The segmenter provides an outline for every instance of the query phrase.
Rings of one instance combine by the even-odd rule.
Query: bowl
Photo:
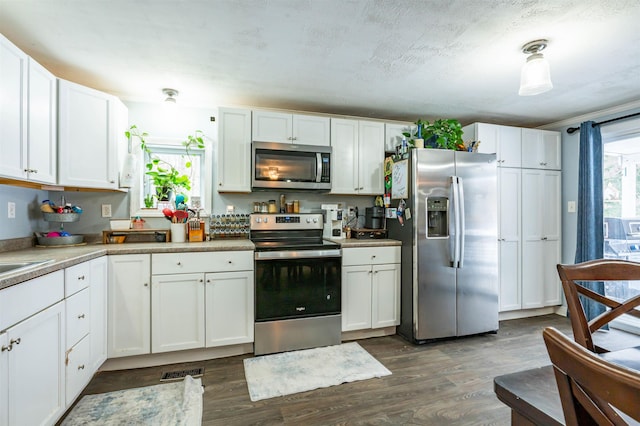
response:
[[[132,222],[128,219],[113,219],[115,220],[110,220],[110,224],[111,230],[125,230],[130,229],[131,223]]]
[[[108,241],[109,243],[118,244],[124,243],[126,236],[122,235],[120,236],[115,235],[111,235],[110,237],[109,235]]]

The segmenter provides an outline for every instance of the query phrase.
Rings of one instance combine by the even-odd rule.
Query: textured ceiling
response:
[[[455,117],[464,123],[482,121],[527,126],[540,125],[640,100],[640,0],[377,0],[207,0],[110,0],[0,0],[0,32],[58,76],[120,96],[125,101],[161,101],[163,86],[179,89],[178,103],[193,106],[244,105],[403,120]],[[534,97],[518,97],[519,74],[526,57],[520,50],[523,43],[545,37],[550,43],[544,54],[550,63],[554,90]]]

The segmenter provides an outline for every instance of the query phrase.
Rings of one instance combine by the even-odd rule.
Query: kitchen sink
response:
[[[11,272],[18,272],[21,270],[26,269],[37,266],[43,265],[49,263],[53,261],[52,259],[48,260],[39,261],[17,262],[0,262],[0,275]]]

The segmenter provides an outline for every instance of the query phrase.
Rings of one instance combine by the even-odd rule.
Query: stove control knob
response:
[[[306,222],[309,223],[311,223],[311,219],[310,218],[306,218]]]
[[[313,218],[313,223],[317,223],[318,222],[317,218]]]
[[[268,217],[265,217],[263,221],[264,223],[268,223]]]
[[[255,219],[256,223],[261,223],[262,219],[260,217],[256,217]]]

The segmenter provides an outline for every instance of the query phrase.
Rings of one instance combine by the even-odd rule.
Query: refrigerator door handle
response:
[[[451,207],[451,211],[453,215],[453,228],[451,232],[450,244],[451,260],[451,266],[455,268],[459,268],[460,254],[459,241],[460,227],[459,200],[458,177],[453,175],[451,178],[451,190],[453,201]]]
[[[458,254],[458,267],[462,269],[463,265],[465,248],[465,233],[466,231],[465,220],[464,191],[464,186],[462,178],[458,177],[458,184],[457,186],[459,194],[458,213],[459,217],[458,240],[459,253]]]

